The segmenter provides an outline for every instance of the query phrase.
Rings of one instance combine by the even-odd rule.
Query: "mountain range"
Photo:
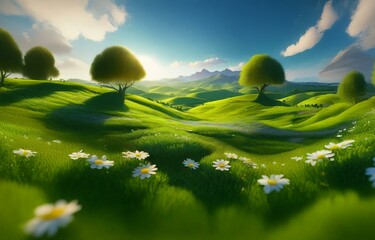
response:
[[[193,81],[202,79],[210,77],[217,75],[224,75],[230,77],[235,76],[239,76],[240,72],[241,71],[231,71],[231,70],[227,68],[222,71],[215,71],[211,72],[206,69],[202,69],[202,70],[193,74],[189,76],[180,76],[176,78],[183,81]]]

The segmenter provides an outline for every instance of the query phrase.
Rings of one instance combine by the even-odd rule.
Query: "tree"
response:
[[[59,71],[55,66],[55,60],[53,54],[46,48],[39,46],[31,48],[25,55],[24,60],[25,63],[23,71],[23,75],[32,79],[37,79],[46,80],[51,77],[56,77],[59,75]]]
[[[22,54],[17,44],[14,40],[12,36],[6,31],[4,29],[0,28],[0,87],[4,85],[4,80],[12,73],[21,72],[23,63],[22,60]]]
[[[117,91],[119,95],[121,103],[123,103],[125,99],[125,94],[127,89],[133,85],[135,81],[141,80],[146,74],[144,68],[134,55],[128,50],[122,47],[118,46],[113,46],[106,49],[101,53],[97,55],[91,65],[90,73],[92,77],[92,79],[104,85]]]
[[[372,75],[372,84],[375,85],[375,65],[374,63],[374,67]]]
[[[366,91],[366,83],[364,75],[361,73],[356,71],[352,71],[345,75],[343,79],[340,83],[338,87],[337,93],[342,100],[351,102],[356,103],[359,101],[359,97],[365,95]]]
[[[254,56],[246,63],[242,69],[240,76],[239,83],[246,86],[255,86],[254,88],[258,90],[259,94],[258,99],[263,95],[266,87],[271,84],[282,84],[285,80],[285,75],[284,70],[281,64],[276,60],[269,56],[265,54],[259,54]]]

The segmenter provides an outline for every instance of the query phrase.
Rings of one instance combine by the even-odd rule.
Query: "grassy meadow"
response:
[[[265,106],[254,102],[256,94],[249,89],[239,89],[234,85],[222,83],[221,90],[215,88],[214,79],[208,79],[205,85],[167,87],[163,86],[146,87],[141,85],[130,88],[123,106],[115,105],[115,94],[110,89],[68,82],[54,82],[12,79],[7,79],[5,87],[0,89],[0,207],[0,239],[34,239],[23,232],[23,225],[33,217],[33,211],[37,206],[62,199],[78,201],[82,208],[67,227],[61,229],[52,239],[279,239],[371,239],[375,212],[375,192],[365,172],[367,167],[373,167],[375,154],[375,99],[373,88],[363,101],[355,105],[341,102],[332,86],[286,86],[283,91],[270,87],[270,95],[290,106]],[[151,156],[142,162],[157,164],[157,173],[148,179],[133,178],[132,172],[139,164],[139,160],[122,158],[121,152],[144,150]],[[330,142],[336,143],[344,140],[355,140],[351,148],[335,150],[334,161],[323,161],[314,166],[305,163],[306,154],[321,150]],[[79,150],[100,156],[105,155],[116,164],[108,169],[91,169],[86,159],[71,160],[68,155]],[[272,174],[282,174],[291,182],[279,192],[265,193],[256,180]],[[211,164],[217,159],[230,160],[230,171],[216,171]],[[12,151],[20,148],[36,151],[36,156],[28,158],[16,155]],[[225,157],[226,152],[249,158],[257,166]],[[182,161],[189,158],[201,163],[197,170],[184,167]],[[302,161],[291,160],[295,156],[305,157]]]

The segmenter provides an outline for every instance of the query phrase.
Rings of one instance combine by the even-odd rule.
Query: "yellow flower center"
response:
[[[323,154],[319,154],[317,157],[317,159],[324,159],[325,157],[325,155]]]
[[[149,173],[149,169],[147,168],[142,168],[144,169],[140,169],[142,170],[140,172],[143,174],[145,174]]]
[[[65,210],[64,208],[54,208],[51,212],[41,215],[40,218],[46,221],[55,219],[60,217],[64,214]]]
[[[335,146],[334,144],[331,148],[331,150],[335,150],[339,149],[339,146],[335,144]]]
[[[22,155],[23,154],[25,156],[29,155],[28,154],[28,152],[27,151],[23,151]]]
[[[267,181],[268,185],[276,185],[277,183],[278,182],[274,179],[268,179]]]
[[[99,165],[104,164],[104,161],[99,159],[95,161],[95,164]]]
[[[187,166],[192,167],[195,165],[192,163],[188,163]]]
[[[137,157],[141,157],[143,155],[140,153],[135,153],[136,158]]]
[[[224,163],[219,163],[218,166],[219,168],[223,168],[227,165]]]

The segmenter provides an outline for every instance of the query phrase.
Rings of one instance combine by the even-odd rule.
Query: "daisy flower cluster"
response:
[[[87,153],[83,152],[83,150],[78,151],[80,152],[74,152],[68,155],[72,160],[85,159],[87,159],[87,161],[90,165],[90,168],[93,169],[100,169],[104,168],[108,169],[113,166],[114,166],[114,161],[107,160],[107,156],[105,155],[104,155],[100,158],[96,155],[91,155]]]
[[[138,177],[142,180],[146,178],[150,178],[151,176],[156,174],[156,172],[158,169],[155,164],[151,164],[150,162],[141,162],[146,159],[150,156],[148,152],[140,151],[136,150],[135,152],[127,151],[122,153],[123,158],[132,159],[136,159],[140,161],[141,161],[139,166],[133,170],[132,175],[133,173],[133,177]]]
[[[246,157],[240,156],[236,155],[238,154],[226,152],[224,154],[228,159],[232,160],[236,160],[236,159],[241,161],[243,164],[253,168],[255,169],[259,168],[257,167],[259,166],[250,159]]]
[[[319,162],[321,162],[324,160],[334,161],[335,151],[342,149],[346,149],[352,146],[355,141],[356,140],[346,140],[338,143],[330,142],[326,145],[324,150],[319,150],[312,153],[307,153],[305,162],[314,166]],[[299,156],[295,156],[290,159],[296,161],[300,161],[304,159],[303,157]]]

